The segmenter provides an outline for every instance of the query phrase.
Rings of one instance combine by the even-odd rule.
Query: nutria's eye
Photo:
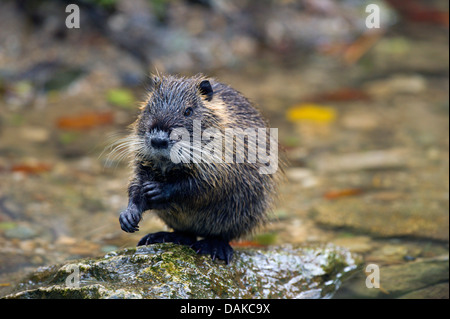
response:
[[[184,117],[185,116],[187,117],[192,115],[193,113],[193,109],[192,107],[188,107],[188,109],[187,107],[184,113]]]

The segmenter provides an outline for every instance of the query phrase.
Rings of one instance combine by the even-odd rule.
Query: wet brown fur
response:
[[[187,179],[185,195],[176,197],[168,203],[167,207],[153,210],[168,226],[175,230],[203,237],[214,236],[229,241],[240,237],[253,231],[267,221],[267,217],[275,199],[276,187],[282,169],[281,162],[277,173],[264,175],[259,173],[260,163],[220,163],[216,164],[200,163],[173,164],[169,163],[162,164],[148,154],[143,141],[145,134],[154,126],[160,129],[170,130],[175,127],[183,126],[192,134],[192,126],[190,122],[194,119],[202,120],[202,130],[211,126],[223,132],[225,128],[254,128],[269,127],[261,115],[244,96],[232,88],[213,79],[199,75],[190,78],[171,76],[156,76],[146,102],[141,106],[141,114],[134,124],[131,137],[140,147],[132,149],[134,173],[129,189],[130,196],[137,192],[145,180],[151,179],[163,183],[171,183]],[[210,81],[214,93],[211,99],[202,95],[198,88],[199,83],[206,79]],[[183,115],[183,109],[191,106],[194,110],[193,116],[187,120]]]

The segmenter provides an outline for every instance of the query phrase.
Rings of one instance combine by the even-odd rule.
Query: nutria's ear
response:
[[[148,89],[149,91],[153,91],[155,89],[159,86],[161,82],[161,78],[157,75],[151,75],[148,82]]]
[[[211,101],[214,93],[211,85],[209,81],[207,80],[203,80],[199,85],[199,90],[200,94],[204,95],[207,101]]]

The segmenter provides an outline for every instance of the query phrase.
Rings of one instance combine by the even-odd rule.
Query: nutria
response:
[[[270,146],[270,151],[277,153],[277,141],[268,134],[268,126],[260,114],[243,95],[230,87],[215,80],[201,75],[190,77],[163,75],[153,76],[146,102],[142,105],[140,114],[132,127],[132,133],[124,141],[131,151],[134,174],[128,188],[129,201],[126,210],[120,214],[120,223],[123,230],[131,233],[137,231],[143,212],[151,209],[174,231],[153,233],[146,235],[139,241],[138,246],[154,243],[169,242],[191,246],[197,253],[210,254],[213,259],[222,259],[227,263],[232,259],[233,251],[229,242],[251,232],[266,221],[274,198],[278,177],[278,155],[270,154],[271,162],[259,160],[250,161],[250,150],[237,155],[238,143],[247,147],[260,143],[266,156]],[[225,159],[230,148],[221,144],[214,150],[221,151],[218,156],[207,156],[202,153],[198,153],[198,149],[206,145],[204,139],[196,145],[193,137],[198,129],[204,132],[211,128],[224,135],[231,130],[242,131],[246,128],[258,133],[261,127],[266,134],[256,142],[254,136],[249,135],[242,139],[231,137],[231,161]],[[189,133],[187,141],[181,144],[178,131]],[[190,156],[180,155],[179,145],[187,146]],[[258,153],[258,159],[263,158],[262,153]],[[271,166],[273,170],[263,171]],[[197,242],[197,237],[204,238]]]

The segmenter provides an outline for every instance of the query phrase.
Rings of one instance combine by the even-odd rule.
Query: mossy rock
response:
[[[104,258],[86,259],[57,266],[43,267],[31,274],[16,288],[16,292],[4,298],[77,298],[85,299],[108,298],[288,298],[330,298],[340,286],[341,282],[356,270],[362,261],[345,249],[331,245],[310,247],[298,247],[286,246],[269,248],[264,250],[246,249],[236,250],[232,263],[228,265],[217,261],[212,261],[209,256],[198,255],[188,247],[171,244],[157,244],[109,253]]]

